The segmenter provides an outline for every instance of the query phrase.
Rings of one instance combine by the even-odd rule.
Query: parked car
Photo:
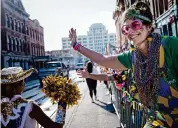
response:
[[[84,64],[83,63],[79,63],[77,64],[75,69],[77,70],[75,71],[79,70],[83,70],[84,66]]]
[[[56,74],[64,77],[68,77],[69,73],[68,75],[68,70],[66,66],[60,61],[54,61],[50,62],[47,62],[46,64],[46,68],[40,69],[39,72],[39,77],[42,79],[51,74],[54,75]]]

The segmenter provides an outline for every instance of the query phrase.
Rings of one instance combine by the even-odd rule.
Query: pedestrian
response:
[[[105,95],[109,95],[110,94],[109,87],[109,82],[108,84],[109,81],[104,80],[104,84],[106,85],[107,91]],[[108,68],[104,68],[104,73],[108,74]]]
[[[88,86],[89,92],[91,98],[92,104],[94,102],[93,97],[93,92],[95,96],[95,100],[99,100],[97,98],[97,80],[92,79],[90,78],[86,78],[87,86]],[[96,70],[92,62],[90,61],[89,60],[86,64],[86,69],[89,73],[96,74]]]
[[[178,110],[178,47],[178,38],[171,36],[162,36],[158,33],[154,33],[153,22],[153,16],[149,7],[146,3],[142,2],[137,2],[127,9],[123,14],[123,21],[121,29],[122,34],[128,39],[132,47],[132,49],[127,52],[122,53],[118,55],[106,57],[103,55],[88,49],[83,46],[79,43],[77,43],[76,30],[72,28],[69,33],[69,37],[71,40],[73,48],[88,58],[102,66],[121,71],[122,70],[131,69],[133,73],[133,77],[137,88],[140,100],[143,105],[144,109],[144,114],[146,115],[147,121],[145,125],[146,128],[155,127],[161,127],[174,128],[178,126],[178,121],[177,119],[178,113],[175,111]]]
[[[68,64],[67,67],[67,79],[69,79],[70,66]]]
[[[62,128],[64,124],[60,124],[57,122],[53,122],[42,110],[36,103],[30,100],[28,100],[22,97],[22,93],[25,87],[25,83],[24,79],[31,75],[34,70],[35,69],[30,69],[26,71],[25,71],[20,67],[8,67],[10,68],[5,68],[1,70],[1,127],[4,128],[37,128],[39,123],[42,127],[47,128]]]

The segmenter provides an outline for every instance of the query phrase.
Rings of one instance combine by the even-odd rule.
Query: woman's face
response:
[[[132,42],[135,47],[139,47],[147,38],[147,37],[151,31],[151,27],[149,26],[143,25],[141,21],[139,20],[128,20],[123,24],[122,28],[122,32],[126,37],[128,40]]]

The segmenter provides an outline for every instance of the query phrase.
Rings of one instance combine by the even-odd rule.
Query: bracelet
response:
[[[76,45],[77,44],[79,43],[76,42],[75,41],[72,45],[73,49]]]
[[[82,44],[77,43],[79,44],[75,44],[77,45],[74,47],[74,50],[78,51],[81,45]]]

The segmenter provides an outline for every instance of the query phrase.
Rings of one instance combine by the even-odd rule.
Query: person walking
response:
[[[72,47],[77,51],[98,64],[102,66],[121,71],[124,70],[131,69],[133,73],[133,78],[136,84],[140,100],[144,107],[144,112],[146,116],[147,120],[144,128],[157,127],[176,128],[178,125],[178,119],[177,121],[178,113],[176,112],[178,109],[178,47],[178,38],[171,36],[163,36],[157,33],[154,33],[153,22],[153,16],[149,7],[145,2],[136,2],[123,13],[122,18],[123,21],[121,29],[122,34],[127,38],[131,45],[132,49],[128,51],[115,56],[105,56],[82,46],[77,40],[76,30],[72,28],[69,32],[69,37],[71,40]]]
[[[95,100],[99,100],[97,98],[97,80],[92,79],[90,78],[86,78],[86,82],[89,90],[89,93],[91,98],[92,104],[94,102],[93,97],[93,93],[95,97]],[[96,72],[97,74],[96,69],[91,61],[88,61],[86,64],[86,69],[89,73],[96,74]]]

